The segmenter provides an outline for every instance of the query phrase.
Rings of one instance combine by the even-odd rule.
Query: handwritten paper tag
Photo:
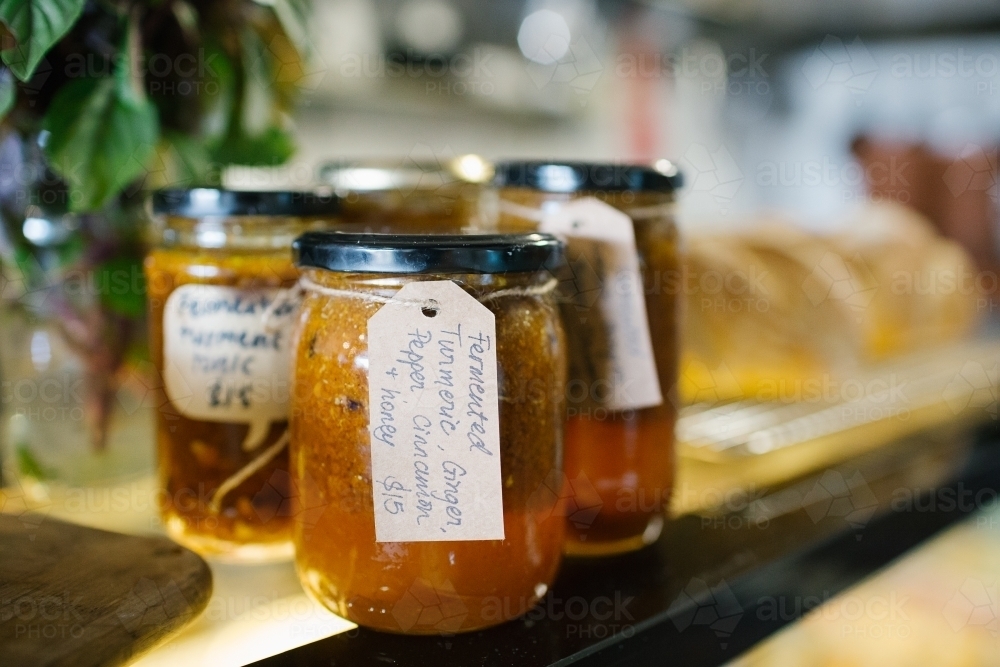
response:
[[[248,423],[250,428],[242,447],[251,452],[265,441],[271,422],[288,420],[289,406],[290,348],[291,327],[297,307],[291,291],[282,289],[249,290],[213,285],[183,285],[172,292],[166,301],[163,319],[165,371],[164,380],[166,394],[181,414],[192,419],[219,422]]]
[[[495,315],[452,281],[426,281],[407,284],[368,321],[369,369],[369,424],[376,536],[378,542],[493,540],[504,539],[496,350]]]
[[[572,360],[574,377],[586,377],[589,393],[610,410],[636,409],[660,405],[663,401],[651,342],[633,223],[626,214],[595,198],[588,197],[575,200],[545,216],[540,225],[540,231],[562,237],[567,243],[568,274],[561,282],[561,294],[570,297],[575,310],[571,329],[579,335],[581,344],[573,347],[583,358]]]

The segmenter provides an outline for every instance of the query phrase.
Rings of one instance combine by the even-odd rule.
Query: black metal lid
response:
[[[193,188],[189,189],[168,189],[156,191],[153,195],[153,213],[195,218],[215,216],[291,216],[295,217],[333,215],[339,211],[339,199],[334,193],[303,191],[242,191],[213,188]]]
[[[423,274],[449,274],[466,273],[483,274],[537,271],[555,266],[562,257],[562,244],[555,237],[545,234],[423,235],[328,232],[307,232],[292,243],[296,265],[352,273]]]
[[[501,161],[496,164],[493,184],[498,187],[521,187],[556,193],[568,193],[582,191],[628,191],[673,192],[682,186],[683,178],[676,165],[666,160],[659,160],[651,165],[549,161]]]

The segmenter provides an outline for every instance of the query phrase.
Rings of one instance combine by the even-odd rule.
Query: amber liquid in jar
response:
[[[670,396],[678,379],[677,296],[673,283],[679,275],[678,237],[672,215],[673,194],[626,191],[552,193],[526,188],[505,188],[500,191],[499,230],[507,232],[533,231],[539,222],[517,214],[520,209],[538,211],[583,197],[594,197],[628,214],[634,211],[633,221],[654,358],[663,400],[658,406],[620,412],[604,408],[590,393],[568,392],[565,446],[565,475],[570,484],[566,552],[572,555],[601,555],[631,551],[654,541],[660,535],[673,489],[675,472],[674,431],[677,410]],[[581,311],[576,303],[563,304],[570,361],[570,387],[574,379],[589,376],[580,369],[589,363],[581,329],[593,326],[598,313]],[[503,202],[510,202],[516,206],[505,209]]]
[[[291,259],[291,241],[304,230],[323,224],[287,217],[239,216],[205,224],[197,218],[163,215],[160,246],[151,250],[145,261],[152,358],[161,381],[157,389],[157,443],[161,517],[170,538],[202,554],[227,560],[250,562],[289,559],[292,555],[287,419],[271,421],[265,432],[254,437],[255,444],[248,450],[250,423],[195,419],[166,395],[166,365],[177,361],[165,358],[165,308],[172,292],[187,285],[211,285],[254,292],[294,287],[299,274]],[[282,388],[274,378],[274,392],[290,391],[288,378]],[[191,392],[205,391],[206,387],[190,387]],[[219,247],[202,247],[205,240]]]
[[[565,356],[563,334],[552,296],[507,296],[486,302],[496,319],[501,470],[505,540],[442,542],[376,542],[368,424],[367,321],[383,304],[362,299],[307,291],[296,332],[291,461],[298,502],[294,528],[297,568],[305,589],[335,613],[364,626],[392,632],[432,634],[465,632],[503,622],[526,612],[547,592],[560,563],[566,525],[557,508],[559,502]],[[476,297],[501,289],[536,286],[548,280],[546,274],[438,275],[345,274],[306,268],[304,277],[325,288],[390,297],[409,280],[453,280]]]
[[[445,188],[437,191],[391,192],[368,192],[348,193],[344,199],[342,220],[339,228],[347,231],[366,231],[382,233],[426,233],[430,234],[459,233],[473,223],[476,213],[477,187],[464,185]]]
[[[331,163],[320,168],[320,179],[334,188],[342,200],[338,229],[350,232],[450,234],[478,227],[480,197],[483,179],[488,179],[491,172],[488,164],[476,155],[466,155],[443,164],[377,160],[345,164]]]

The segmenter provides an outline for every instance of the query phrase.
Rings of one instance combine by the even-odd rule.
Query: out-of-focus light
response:
[[[458,176],[463,180],[474,183],[481,183],[485,182],[491,178],[493,174],[492,166],[488,162],[478,155],[472,154],[467,154],[456,159],[454,168]]]
[[[567,54],[570,46],[571,34],[569,26],[564,17],[557,12],[547,9],[543,9],[527,14],[520,26],[517,39],[520,50],[525,57],[534,62],[545,65],[554,64]]]
[[[198,208],[213,208],[218,205],[221,195],[218,190],[210,188],[199,188],[191,191],[190,197],[193,207]]]
[[[40,211],[35,207],[30,207],[22,225],[22,233],[27,241],[38,246],[48,246],[63,243],[68,239],[72,230],[76,226],[65,216],[54,218],[42,217]]]
[[[577,189],[580,180],[572,167],[561,165],[548,165],[541,167],[538,171],[538,179],[544,190],[554,192],[571,192]]]
[[[380,168],[368,168],[360,167],[347,170],[333,185],[338,189],[346,189],[360,191],[370,191],[390,189],[395,185],[392,170]]]
[[[29,346],[31,361],[37,372],[45,372],[48,368],[52,358],[52,353],[51,346],[47,332],[39,330],[33,333]]]
[[[203,247],[212,248],[223,248],[229,241],[226,231],[222,229],[211,226],[206,226],[203,228],[199,228],[196,232],[196,242]]]
[[[678,172],[677,166],[669,160],[665,159],[659,159],[654,162],[653,167],[655,170],[667,176],[675,176]]]
[[[461,15],[450,3],[443,0],[411,0],[404,4],[397,15],[396,28],[398,35],[405,44],[424,54],[448,52],[452,50],[458,45],[462,32]]]
[[[51,241],[52,233],[52,223],[44,218],[34,217],[29,217],[24,220],[22,227],[22,232],[26,240],[37,245],[44,245]]]
[[[197,278],[214,278],[220,274],[220,270],[218,267],[209,265],[201,265],[195,264],[189,266],[187,269],[187,273],[191,276]]]

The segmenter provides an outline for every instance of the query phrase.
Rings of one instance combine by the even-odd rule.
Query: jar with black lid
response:
[[[569,352],[565,470],[569,496],[567,554],[600,555],[632,550],[654,541],[660,534],[674,484],[674,427],[677,413],[672,396],[676,382],[678,321],[676,279],[679,273],[678,238],[674,218],[675,195],[682,178],[674,165],[663,159],[652,165],[602,164],[550,161],[509,161],[496,164],[497,227],[503,232],[546,231],[566,239],[568,272],[562,279],[559,293]]]
[[[338,198],[305,192],[273,191],[251,192],[206,188],[158,191],[153,195],[154,245],[145,262],[150,319],[150,347],[160,379],[157,389],[157,438],[160,482],[160,512],[169,536],[200,553],[237,561],[260,561],[291,557],[287,435],[290,343],[297,272],[291,257],[291,242],[306,230],[327,228],[334,223],[338,210]]]
[[[560,511],[565,350],[550,268],[561,256],[560,242],[548,235],[415,236],[336,233],[307,233],[294,244],[304,296],[294,343],[294,390],[291,414],[291,469],[299,507],[294,528],[297,567],[304,588],[328,608],[361,625],[394,632],[424,634],[464,632],[500,623],[528,611],[551,585],[560,562],[565,529]],[[433,456],[472,456],[464,431],[482,408],[473,408],[449,369],[450,353],[473,355],[476,330],[467,318],[461,328],[448,324],[433,302],[408,302],[400,296],[430,289],[450,290],[465,304],[450,311],[471,319],[475,310],[495,325],[496,380],[486,393],[495,392],[498,438],[495,508],[501,538],[449,538],[437,532],[396,539],[379,532],[386,511],[404,518],[423,510],[440,512],[450,497]],[[390,308],[415,304],[413,334],[427,336],[419,358],[397,346],[375,358],[382,318]],[[382,456],[402,456],[408,471],[391,480],[378,473]],[[402,435],[408,412],[390,427],[385,422],[403,403],[413,403],[415,435]],[[412,386],[395,385],[399,391],[380,389],[390,373],[395,382],[397,364],[405,364]],[[386,447],[383,428],[393,429],[396,440]],[[478,493],[477,487],[465,486],[460,493]],[[448,348],[448,340],[465,340],[456,347]],[[471,471],[464,459],[453,459]],[[434,390],[423,394],[425,382]]]
[[[352,232],[374,232],[412,234],[425,233],[455,233],[480,227],[480,199],[483,188],[492,176],[492,166],[480,156],[469,154],[445,160],[373,159],[334,161],[322,165],[319,170],[319,181],[323,186],[331,188],[342,200],[340,229]]]

